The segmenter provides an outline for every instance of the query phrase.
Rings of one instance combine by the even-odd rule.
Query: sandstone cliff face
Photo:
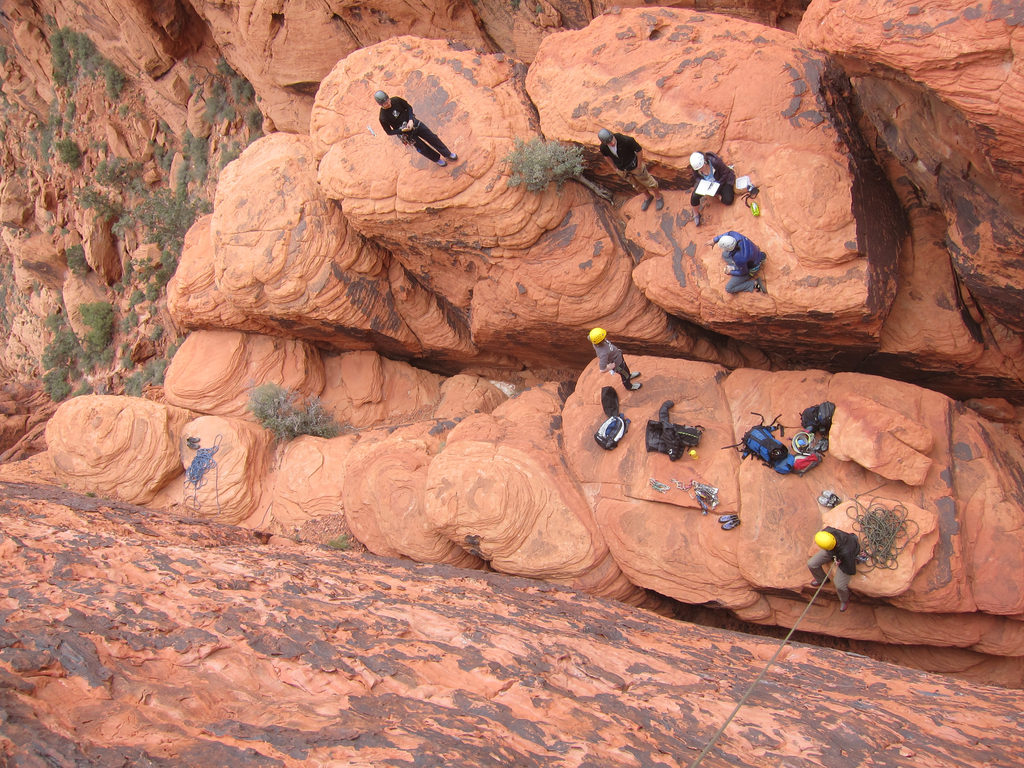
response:
[[[58,505],[29,487],[4,484],[5,522],[0,541],[0,578],[6,622],[0,634],[0,696],[5,714],[0,753],[10,763],[248,765],[393,765],[412,762],[458,766],[686,765],[701,752],[775,650],[778,642],[693,626],[537,581],[335,552],[230,528],[64,494]],[[1018,764],[1023,728],[1020,693],[932,676],[852,655],[797,644],[786,649],[702,763],[711,766],[851,766],[868,764],[1009,767]]]
[[[854,77],[854,88],[880,140],[899,160],[928,203],[941,209],[949,225],[947,231],[956,273],[987,312],[1019,333],[1024,327],[1021,313],[1024,236],[1024,173],[1021,161],[1024,139],[1019,116],[1024,85],[1018,8],[999,2],[977,4],[941,3],[925,7],[907,4],[814,1],[800,25],[799,36],[804,43],[836,55]]]

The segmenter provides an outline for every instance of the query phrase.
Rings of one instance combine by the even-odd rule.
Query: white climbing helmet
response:
[[[736,249],[737,245],[737,241],[736,238],[730,235],[722,235],[718,240],[717,245],[725,252],[730,252]]]
[[[695,152],[691,154],[689,161],[693,170],[699,170],[704,167],[706,161],[702,152]]]

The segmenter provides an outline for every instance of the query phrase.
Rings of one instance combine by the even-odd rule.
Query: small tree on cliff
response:
[[[547,142],[537,136],[528,142],[516,137],[514,150],[503,159],[509,164],[511,174],[507,183],[510,188],[525,185],[529,191],[540,192],[553,182],[560,188],[568,180],[575,180],[591,189],[594,193],[605,199],[611,199],[610,193],[583,176],[583,147],[564,145],[558,142]]]

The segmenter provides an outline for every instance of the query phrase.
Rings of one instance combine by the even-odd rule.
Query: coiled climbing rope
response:
[[[919,527],[915,520],[910,519],[908,509],[900,502],[891,502],[891,508],[877,499],[866,506],[855,497],[855,506],[848,509],[848,515],[852,520],[854,532],[858,535],[862,549],[869,557],[867,568],[897,569],[898,565],[898,557],[906,547],[919,533]]]
[[[219,495],[219,471],[213,456],[219,451],[222,435],[218,434],[212,447],[204,448],[197,448],[195,456],[186,471],[186,477],[184,485],[184,505],[196,511],[200,511],[200,504],[198,498],[199,491],[206,483],[206,473],[211,469],[215,469],[215,485],[214,492],[218,510],[220,514]]]

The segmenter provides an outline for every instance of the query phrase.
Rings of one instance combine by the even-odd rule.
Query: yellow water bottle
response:
[[[760,205],[755,201],[751,201],[750,207],[751,213],[755,216],[760,216]]]

